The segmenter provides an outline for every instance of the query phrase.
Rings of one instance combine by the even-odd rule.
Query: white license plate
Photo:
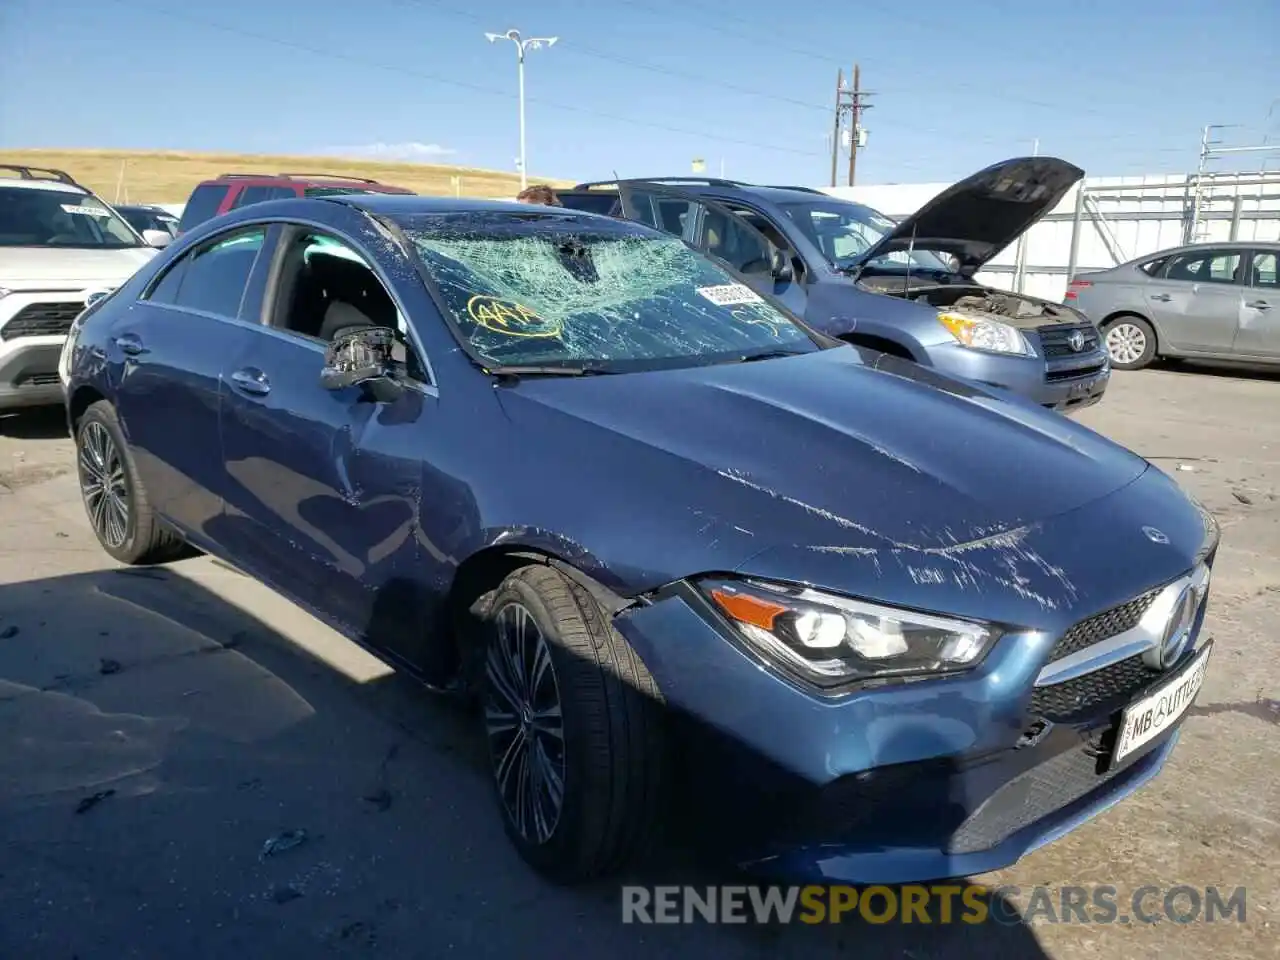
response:
[[[1117,762],[1149,742],[1171,727],[1192,704],[1203,683],[1212,644],[1208,642],[1194,659],[1175,676],[1142,699],[1129,705],[1123,712],[1120,723],[1120,731],[1113,759]]]

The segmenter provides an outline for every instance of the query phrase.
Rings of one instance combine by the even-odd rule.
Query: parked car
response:
[[[1101,329],[1113,368],[1141,369],[1160,357],[1280,363],[1280,278],[1276,267],[1280,257],[1280,242],[1257,241],[1197,244],[1146,255],[1109,269],[1077,273],[1070,281],[1064,300],[1093,319]]]
[[[184,232],[211,218],[252,203],[284,198],[321,196],[350,193],[378,193],[411,194],[407,189],[364,178],[301,173],[261,174],[235,173],[202,182],[195,187],[189,197],[179,222],[178,233]]]
[[[149,230],[165,234],[170,239],[178,234],[179,219],[163,207],[155,205],[114,205],[114,209],[139,233]],[[167,245],[168,239],[154,245]]]
[[[759,292],[776,298],[822,332],[983,384],[1000,387],[1059,411],[1078,411],[1102,399],[1111,373],[1096,327],[1072,307],[988,287],[973,280],[978,270],[1058,203],[1084,171],[1055,157],[1016,158],[988,167],[942,192],[914,215],[895,222],[868,207],[837,199],[810,188],[760,186],[725,180],[629,180],[582,184],[557,194],[567,207],[634,219],[681,237],[698,249],[721,259]]]
[[[93,291],[116,287],[155,254],[156,234],[142,237],[99,198],[64,171],[0,163],[0,410],[62,403],[62,388],[57,375],[58,357],[73,319],[85,307],[85,298]]]
[[[1213,648],[1200,634],[1219,531],[1213,519],[1157,467],[1078,424],[1013,395],[821,335],[679,240],[641,224],[559,208],[467,199],[350,195],[259,203],[201,225],[82,316],[64,354],[68,409],[86,511],[103,549],[121,563],[158,563],[192,544],[260,580],[437,688],[477,694],[499,812],[515,848],[548,877],[571,881],[617,868],[649,841],[666,791],[678,791],[680,810],[706,802],[740,860],[776,875],[883,882],[988,872],[1078,825],[1151,779],[1168,758]]]

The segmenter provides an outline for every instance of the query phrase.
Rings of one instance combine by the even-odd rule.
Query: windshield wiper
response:
[[[599,366],[571,365],[498,365],[483,368],[494,377],[516,380],[531,377],[575,377],[610,374],[616,372]]]
[[[810,352],[811,351],[775,349],[747,355],[738,358],[736,362],[744,363],[755,361],[797,356]]]

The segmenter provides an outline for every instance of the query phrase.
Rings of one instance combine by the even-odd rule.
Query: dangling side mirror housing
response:
[[[375,401],[384,403],[393,401],[403,393],[403,385],[397,377],[392,355],[397,333],[389,328],[369,326],[337,334],[327,347],[320,379],[324,389],[336,391],[355,386],[360,388]]]

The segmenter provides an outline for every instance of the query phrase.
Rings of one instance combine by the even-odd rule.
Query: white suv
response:
[[[63,402],[62,384],[58,375],[59,354],[73,320],[84,309],[86,297],[93,292],[113,289],[126,280],[171,238],[154,230],[141,236],[110,207],[64,172],[0,164],[0,410]]]

